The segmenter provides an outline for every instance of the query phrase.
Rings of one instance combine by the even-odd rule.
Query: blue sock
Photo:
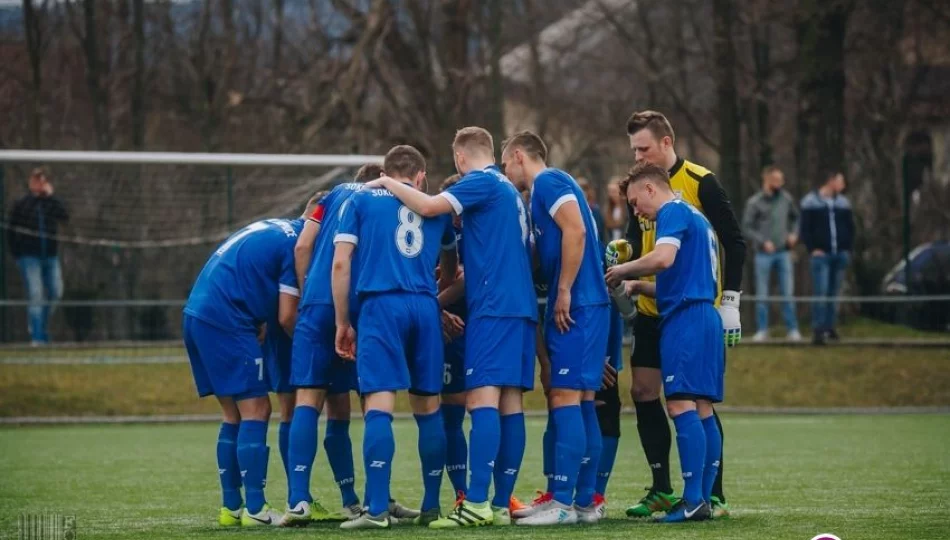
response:
[[[454,493],[462,492],[464,494],[467,490],[467,470],[468,450],[463,427],[466,406],[462,405],[441,404],[446,440],[446,469],[453,488]]]
[[[266,445],[267,421],[249,420],[241,420],[237,440],[237,456],[245,490],[247,511],[252,514],[259,513],[266,502],[264,495],[269,449]]]
[[[289,462],[289,439],[291,422],[281,422],[279,425],[279,431],[278,436],[279,450],[283,466],[287,480],[288,494],[288,500],[290,487],[289,478],[289,473],[290,469]]]
[[[309,491],[312,467],[317,451],[317,446],[319,411],[311,406],[296,406],[294,412],[290,428],[288,457],[290,465],[289,480],[289,494],[288,504],[292,508],[302,501],[311,502],[313,497]]]
[[[555,452],[556,430],[553,411],[549,409],[546,429],[543,435],[542,445],[543,459],[543,473],[547,480],[546,493],[553,493],[555,488],[554,482],[555,470]]]
[[[608,437],[604,436],[602,439],[602,450],[600,460],[598,466],[598,474],[595,492],[605,497],[607,487],[617,454],[619,439],[618,437]]]
[[[488,499],[488,490],[491,482],[494,465],[499,453],[500,439],[500,418],[498,409],[490,407],[480,407],[470,411],[471,419],[469,470],[471,475],[469,489],[466,495],[466,499],[474,503],[485,503]]]
[[[591,400],[581,402],[581,411],[584,423],[586,438],[586,445],[577,480],[575,502],[578,506],[587,507],[592,504],[597,481],[598,466],[602,449],[602,438],[595,402]]]
[[[721,432],[717,424],[715,416],[711,416],[701,421],[706,438],[706,451],[705,466],[703,474],[702,492],[704,501],[711,501],[713,487],[719,470],[722,450],[722,439]]]
[[[414,415],[418,428],[418,450],[422,469],[424,492],[423,500],[419,510],[423,511],[440,508],[439,497],[446,460],[446,440],[441,409],[434,412],[426,415]]]
[[[342,420],[328,419],[326,425],[326,432],[323,444],[335,481],[341,491],[342,505],[346,507],[358,503],[359,499],[355,491],[355,479],[352,443],[349,434],[350,420]]]
[[[390,413],[377,410],[368,410],[365,416],[365,428],[363,445],[364,459],[364,467],[367,485],[365,499],[370,515],[377,516],[388,511],[392,462],[395,451],[392,424],[393,418]]]
[[[495,493],[492,503],[496,507],[508,508],[524,455],[526,439],[524,414],[519,412],[514,414],[500,416],[500,440],[499,453],[494,470]]]
[[[237,453],[237,441],[239,430],[239,424],[221,423],[217,444],[217,461],[222,493],[223,506],[231,510],[238,510],[243,504],[241,492],[241,476]]]
[[[684,493],[683,498],[692,506],[698,504],[702,501],[703,472],[705,461],[706,446],[705,433],[697,412],[693,410],[681,414],[673,418],[676,429],[676,439],[680,458],[682,474],[684,479]]]
[[[583,416],[579,404],[556,408],[553,412],[556,432],[555,453],[555,482],[554,499],[558,502],[565,505],[572,505],[574,501],[574,495],[578,475],[586,448],[586,433],[583,429]]]

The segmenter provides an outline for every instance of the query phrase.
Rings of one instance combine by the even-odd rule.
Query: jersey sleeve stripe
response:
[[[334,244],[343,242],[358,245],[358,238],[356,235],[344,233],[338,233],[334,238]]]
[[[681,244],[680,240],[674,237],[662,237],[655,240],[655,245],[667,244],[672,245],[678,249],[680,248]]]
[[[300,295],[299,289],[285,284],[279,284],[279,292],[281,293],[290,295],[295,297],[299,297]]]
[[[443,192],[437,195],[444,197],[451,205],[453,209],[457,215],[461,215],[464,209],[462,205],[459,201],[455,196],[448,192]]]
[[[572,201],[577,202],[577,198],[574,194],[570,193],[562,196],[556,200],[549,210],[549,214],[553,219],[560,207],[568,202]]]

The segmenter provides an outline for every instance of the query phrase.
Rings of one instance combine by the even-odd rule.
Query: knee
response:
[[[633,384],[630,391],[632,399],[636,402],[644,402],[659,399],[660,389],[661,389],[659,385],[655,385],[652,381],[647,381],[638,379],[634,379]]]
[[[270,418],[272,411],[270,401],[268,396],[246,399],[238,403],[238,408],[242,419],[247,420],[266,421]]]
[[[685,401],[675,400],[667,402],[667,411],[670,418],[673,418],[691,410],[695,410],[696,406],[692,401]]]
[[[295,405],[298,406],[306,406],[314,408],[321,412],[326,398],[325,390],[314,388],[300,388],[296,390]]]
[[[343,421],[350,419],[351,413],[351,408],[349,394],[337,394],[326,397],[326,403],[327,419]]]

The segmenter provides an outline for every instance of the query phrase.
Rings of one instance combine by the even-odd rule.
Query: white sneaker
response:
[[[279,526],[284,527],[305,526],[310,524],[312,516],[309,502],[302,501],[292,508],[289,507],[279,522]]]
[[[576,524],[578,521],[578,515],[573,506],[567,506],[555,501],[551,501],[546,508],[539,510],[530,516],[516,521],[516,525],[531,526],[564,525]]]
[[[598,509],[598,505],[592,503],[590,506],[585,507],[581,507],[575,504],[573,508],[576,513],[578,523],[589,524],[597,523],[601,519],[601,515]]]
[[[256,514],[250,514],[246,507],[242,510],[241,523],[242,527],[267,526],[277,526],[280,524],[282,517],[278,512],[272,509],[269,505],[265,503],[261,510]]]
[[[752,340],[754,342],[762,342],[767,341],[769,337],[767,332],[765,331],[758,331],[753,335]]]
[[[533,500],[530,505],[511,513],[511,517],[515,519],[522,519],[533,515],[540,510],[548,507],[553,500],[553,494],[548,492],[542,492],[538,491],[538,497]]]
[[[789,341],[797,342],[802,340],[802,336],[800,332],[796,329],[797,330],[792,330],[787,333],[786,339]]]
[[[345,519],[347,521],[358,518],[363,511],[363,507],[358,503],[345,507],[343,507],[340,513]]]

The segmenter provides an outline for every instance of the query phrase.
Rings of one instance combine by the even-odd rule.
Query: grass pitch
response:
[[[950,494],[950,415],[865,416],[814,416],[728,415],[724,417],[726,492],[735,515],[731,520],[676,526],[657,525],[623,519],[623,510],[641,497],[649,477],[631,416],[625,417],[617,465],[608,489],[611,518],[595,526],[578,526],[568,529],[499,527],[448,533],[458,538],[561,538],[568,535],[575,539],[749,539],[808,540],[822,532],[831,532],[846,540],[947,538]],[[22,513],[59,513],[77,516],[78,538],[347,538],[415,538],[448,536],[440,532],[401,525],[390,531],[346,532],[325,524],[297,530],[270,529],[222,530],[215,527],[219,498],[214,452],[216,424],[0,428],[0,538],[17,538],[17,516]],[[417,504],[421,496],[421,479],[415,449],[416,428],[410,420],[396,420],[397,453],[393,476],[393,493],[401,502]],[[543,418],[528,418],[528,446],[516,493],[525,500],[542,484],[540,443]],[[268,499],[280,508],[286,496],[286,482],[277,448],[276,427],[272,425]],[[315,492],[330,507],[340,502],[321,447],[313,481]],[[357,463],[357,484],[364,482],[360,460],[362,422],[356,421],[352,427]],[[443,509],[448,509],[452,501],[447,477],[443,485]]]

